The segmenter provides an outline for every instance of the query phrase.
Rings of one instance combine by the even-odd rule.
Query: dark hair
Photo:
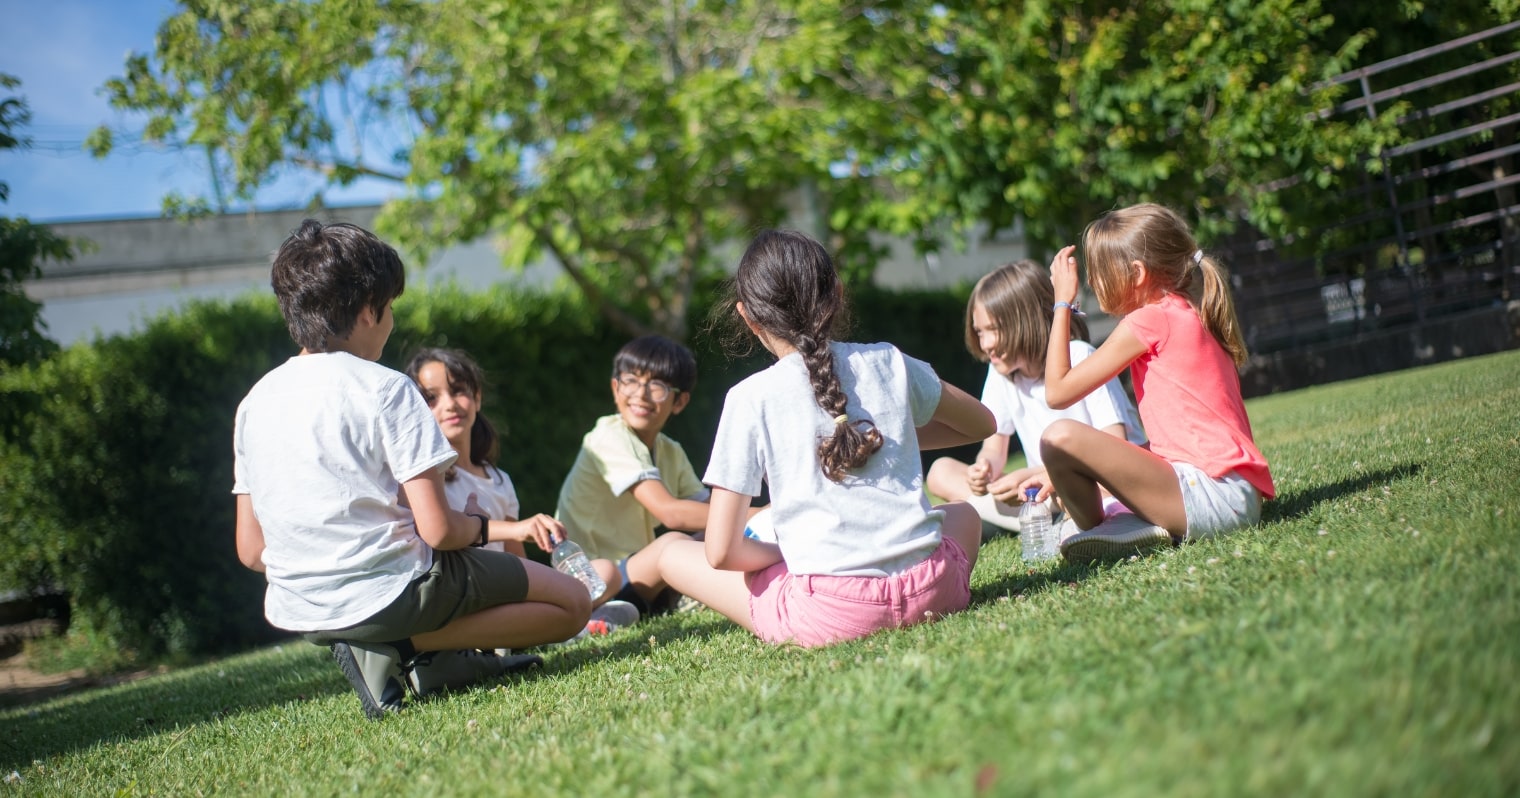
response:
[[[1205,327],[1238,366],[1244,364],[1248,356],[1235,311],[1228,275],[1221,263],[1203,253],[1184,219],[1174,210],[1154,203],[1144,203],[1111,211],[1089,224],[1083,234],[1083,249],[1090,282],[1105,311],[1122,316],[1159,297],[1142,296],[1134,263],[1143,264],[1149,277],[1148,289],[1182,296],[1194,309]]]
[[[847,302],[833,260],[821,244],[799,231],[767,230],[757,235],[744,252],[732,282],[732,296],[720,306],[729,307],[742,302],[744,313],[753,325],[797,348],[807,369],[815,401],[831,418],[845,415],[847,402],[829,344],[836,328],[842,329],[848,318]],[[831,481],[840,482],[847,470],[859,468],[883,445],[882,434],[868,417],[835,424],[833,434],[821,440],[816,450],[821,469]]]
[[[614,379],[625,373],[646,374],[651,378],[665,382],[675,389],[689,394],[695,386],[697,366],[694,355],[687,347],[662,335],[646,335],[629,341],[614,356],[612,375]]]
[[[457,392],[468,392],[478,397],[482,395],[485,384],[485,373],[470,356],[460,350],[443,348],[422,348],[415,352],[403,372],[421,389],[420,376],[421,369],[433,362],[441,364],[446,372],[450,389]],[[475,420],[470,431],[470,463],[479,466],[493,466],[499,453],[499,436],[493,425],[478,407]],[[445,474],[445,480],[453,480],[457,474],[451,466]]]
[[[967,303],[965,318],[965,344],[971,355],[981,362],[989,362],[989,357],[981,348],[974,326],[973,309],[979,304],[997,328],[997,351],[1004,360],[1022,360],[1030,376],[1043,376],[1050,330],[1054,315],[1054,291],[1048,270],[1029,258],[1001,266],[982,277],[976,284]],[[1074,316],[1071,320],[1070,332],[1073,339],[1090,340],[1085,320]]]
[[[404,292],[406,271],[396,251],[367,230],[347,223],[326,224],[309,218],[281,244],[272,264],[271,282],[292,339],[308,352],[326,352],[350,335],[363,308],[367,306],[378,316],[383,313],[386,305]]]

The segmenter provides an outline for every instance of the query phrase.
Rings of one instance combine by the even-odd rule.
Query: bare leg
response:
[[[969,567],[974,568],[980,552],[982,526],[980,517],[974,508],[962,501],[939,505],[934,508],[945,512],[942,524],[942,534],[953,539],[961,546],[967,557]]]
[[[600,595],[593,598],[592,606],[597,607],[614,598],[623,586],[622,576],[615,562],[607,559],[596,559],[590,561],[593,568],[603,580],[607,589]]]
[[[754,631],[749,612],[750,593],[746,573],[713,569],[707,562],[703,542],[673,538],[660,552],[659,569],[665,583],[722,614],[749,631]]]
[[[693,541],[688,535],[679,533],[666,533],[658,537],[650,544],[629,557],[626,564],[629,583],[646,602],[653,602],[667,586],[660,564],[663,552],[668,546],[678,543],[687,543]]]
[[[412,643],[420,652],[472,648],[524,648],[568,639],[583,629],[589,617],[591,602],[584,586],[577,580],[534,561],[523,561],[529,587],[523,602],[498,605],[457,619],[440,629],[412,636]]]
[[[1176,473],[1169,462],[1147,450],[1080,422],[1061,420],[1048,427],[1041,438],[1041,451],[1051,483],[1077,527],[1084,530],[1091,529],[1103,520],[1101,488],[1105,488],[1138,516],[1180,538],[1186,531],[1186,517]]]
[[[926,475],[925,484],[930,493],[946,502],[963,500],[971,495],[967,480],[968,464],[950,457],[942,457],[935,460]]]

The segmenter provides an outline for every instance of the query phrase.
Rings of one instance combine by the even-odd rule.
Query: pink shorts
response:
[[[807,648],[863,637],[884,628],[898,628],[918,624],[968,607],[970,566],[964,550],[947,535],[931,557],[901,573],[883,577],[790,574],[784,561],[749,575],[751,622],[759,639],[772,643],[790,642]]]

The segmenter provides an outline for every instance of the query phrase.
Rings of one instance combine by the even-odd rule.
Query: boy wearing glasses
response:
[[[581,545],[590,557],[616,561],[625,585],[616,598],[636,605],[642,617],[668,610],[676,597],[659,577],[658,563],[661,549],[676,535],[655,536],[657,525],[680,532],[699,533],[707,526],[709,490],[700,480],[681,446],[661,431],[671,416],[685,409],[696,378],[696,362],[691,350],[663,336],[651,335],[633,339],[615,355],[610,386],[618,413],[602,417],[583,438],[582,447],[560,491],[556,514],[568,537]]]

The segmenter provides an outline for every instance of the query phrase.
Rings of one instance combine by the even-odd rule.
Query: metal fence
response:
[[[1246,231],[1216,246],[1231,268],[1243,330],[1252,353],[1268,354],[1356,336],[1370,331],[1421,327],[1440,318],[1508,303],[1520,286],[1520,231],[1516,131],[1520,121],[1520,73],[1511,65],[1520,60],[1520,24],[1516,21],[1337,76],[1331,84],[1352,84],[1360,94],[1318,116],[1394,113],[1403,141],[1364,162],[1359,185],[1339,195],[1336,215],[1293,246]]]

